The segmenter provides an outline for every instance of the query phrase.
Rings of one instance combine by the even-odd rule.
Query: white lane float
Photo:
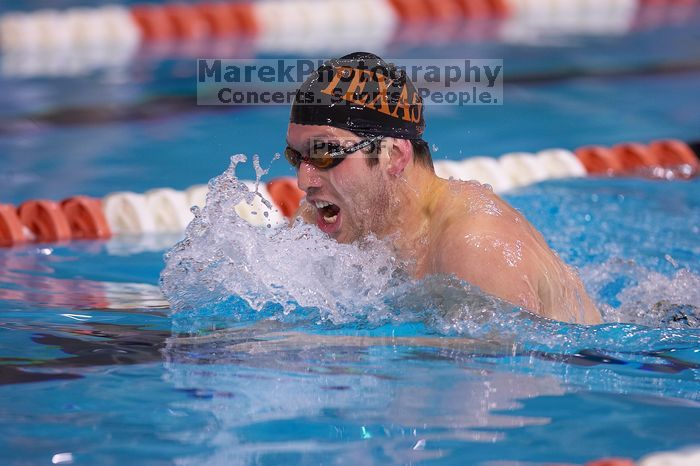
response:
[[[256,39],[256,49],[260,52],[322,54],[344,54],[357,48],[358,43],[364,44],[360,48],[381,53],[390,41],[397,23],[397,16],[392,6],[385,0],[374,1],[370,0],[298,0],[282,1],[264,0],[252,4],[253,10],[259,29]]]
[[[101,8],[102,19],[105,29],[107,42],[116,45],[127,47],[132,47],[137,46],[141,42],[142,36],[141,31],[131,15],[128,9],[121,6],[113,5],[109,5]]]
[[[204,184],[200,184],[198,185],[194,185],[190,187],[185,190],[185,194],[187,198],[188,205],[192,207],[196,206],[200,208],[200,209],[204,207],[206,203],[206,198],[208,191],[208,186]]]
[[[240,202],[235,208],[237,214],[253,226],[267,226],[265,225],[277,226],[285,223],[284,216],[280,213],[278,209],[274,208],[274,203],[271,198],[264,185],[260,184],[257,187],[257,193],[260,195],[254,195],[252,205],[245,201]],[[255,182],[249,181],[243,181],[250,192],[256,192],[256,186]],[[262,200],[261,197],[265,199],[272,208],[268,207]]]
[[[156,232],[156,225],[150,209],[144,195],[132,192],[116,192],[108,195],[103,198],[103,210],[108,223],[113,233],[118,234],[139,234]]]
[[[465,161],[444,160],[434,161],[434,167],[436,175],[442,178],[449,179],[451,178],[459,180],[468,181],[464,166]]]
[[[14,50],[30,51],[38,46],[42,34],[38,24],[31,15],[19,13],[10,13],[0,17],[0,41],[3,51]]]
[[[540,163],[540,159],[536,158],[534,154],[523,152],[512,152],[499,157],[498,162],[504,172],[510,179],[513,187],[520,187],[536,183],[546,179],[548,176],[548,172],[544,166]]]
[[[175,232],[184,231],[187,226],[193,217],[185,192],[167,188],[160,188],[147,191],[144,195],[157,232]]]
[[[696,447],[690,447],[690,448],[669,452],[663,452],[650,454],[640,459],[638,463],[639,466],[696,466],[700,464],[700,448]]]
[[[509,190],[513,188],[512,182],[509,176],[505,174],[498,161],[492,157],[479,156],[469,158],[464,162],[463,167],[464,174],[462,179],[479,181],[480,183],[489,185],[493,188],[494,192],[501,193]]]
[[[586,169],[573,152],[563,149],[559,149],[554,148],[540,151],[536,154],[540,164],[546,169],[548,178],[558,178],[581,177],[586,176]]]
[[[619,35],[628,33],[633,28],[636,12],[639,7],[640,0],[509,0],[513,10],[513,15],[507,20],[501,29],[501,38],[506,41],[514,42],[525,41],[532,45],[540,43],[548,43],[547,38],[581,34],[600,35]]]
[[[36,41],[36,48],[41,50],[52,49],[70,50],[74,45],[70,28],[68,28],[65,19],[65,14],[55,10],[39,10],[29,15],[31,21],[35,22],[39,31]]]
[[[2,47],[2,73],[6,76],[72,76],[91,72],[95,69],[126,65],[131,62],[141,40],[141,34],[128,9],[120,6],[107,6],[99,8],[75,8],[64,11],[50,10],[46,9],[27,14],[10,14],[0,17],[0,47]]]

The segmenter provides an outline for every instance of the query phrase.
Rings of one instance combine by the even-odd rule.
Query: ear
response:
[[[400,175],[405,169],[412,159],[413,153],[412,146],[409,140],[405,139],[392,138],[389,142],[389,160],[387,168],[387,172],[389,175],[396,176]]]

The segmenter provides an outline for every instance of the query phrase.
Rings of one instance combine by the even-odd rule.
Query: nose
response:
[[[297,173],[297,183],[299,188],[308,194],[308,191],[312,188],[318,188],[321,184],[321,179],[319,169],[312,165],[306,162],[302,162]]]

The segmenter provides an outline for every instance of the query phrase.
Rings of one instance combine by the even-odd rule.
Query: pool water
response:
[[[182,235],[156,235],[0,249],[0,463],[5,464],[124,464],[506,464],[581,463],[606,456],[641,457],[647,453],[700,446],[700,180],[665,182],[630,178],[545,181],[504,195],[537,227],[562,258],[578,268],[586,286],[603,311],[607,324],[591,328],[545,321],[507,309],[475,291],[459,292],[450,282],[436,280],[389,291],[387,299],[344,293],[342,277],[331,279],[321,294],[339,297],[332,307],[277,301],[252,310],[247,292],[227,297],[219,288],[181,295],[172,307],[159,288],[165,253]],[[110,114],[99,124],[75,120],[65,89],[71,89],[82,108],[99,108],[98,95],[111,95],[113,103],[131,111],[160,85],[176,101],[188,81],[161,62],[149,79],[118,80],[98,75],[84,81],[2,79],[18,91],[4,98],[0,153],[7,169],[0,173],[0,200],[17,203],[31,197],[60,198],[77,193],[102,196],[114,190],[142,191],[163,185],[181,189],[221,174],[233,153],[260,154],[272,177],[293,174],[285,164],[271,161],[283,142],[287,110],[280,108],[233,111],[184,107],[147,119],[119,119]],[[688,140],[698,137],[698,29],[690,25],[606,39],[582,40],[558,48],[486,43],[467,51],[476,55],[512,57],[515,80],[505,88],[505,106],[479,109],[429,108],[427,137],[437,159],[525,150],[672,137]],[[444,315],[435,297],[468,301],[475,313]],[[592,75],[528,81],[523,75],[576,69],[576,63]],[[360,251],[332,248],[318,254],[348,256],[348,266],[375,264]],[[670,74],[657,71],[664,60],[696,64]],[[231,231],[248,237],[272,248],[275,240],[248,230]],[[303,267],[298,258],[281,257],[275,268]],[[249,162],[235,171],[242,178],[254,178]],[[222,281],[228,286],[248,284],[231,276]],[[435,55],[467,52],[436,48]],[[367,279],[370,293],[382,287]],[[403,50],[405,57],[427,52],[423,51]]]
[[[45,462],[56,453],[71,452],[77,464],[120,463],[137,457],[141,463],[223,464],[313,464],[330,462],[460,464],[493,461],[557,462],[579,463],[606,455],[639,457],[647,453],[698,444],[699,423],[700,330],[653,311],[655,303],[664,300],[698,318],[700,271],[697,224],[700,219],[700,183],[665,183],[635,180],[579,180],[551,182],[523,190],[506,197],[533,221],[565,259],[579,267],[598,302],[609,307],[607,318],[637,321],[636,325],[612,323],[594,328],[520,320],[520,329],[495,326],[498,332],[438,327],[409,314],[370,324],[360,317],[339,325],[312,312],[290,319],[240,321],[244,305],[233,303],[199,313],[201,325],[220,328],[191,338],[180,333],[192,324],[192,314],[172,332],[174,320],[157,287],[163,252],[144,252],[107,242],[2,250],[2,421],[3,462]],[[622,212],[634,219],[623,226]]]

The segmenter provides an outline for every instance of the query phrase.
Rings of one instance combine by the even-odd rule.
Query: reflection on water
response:
[[[497,410],[508,411],[520,406],[519,400],[544,395],[560,395],[565,391],[555,378],[506,373],[468,367],[469,360],[479,354],[498,354],[499,346],[489,342],[434,338],[379,338],[301,334],[285,331],[280,324],[272,324],[268,332],[243,329],[200,338],[170,338],[165,352],[168,383],[193,395],[184,406],[213,414],[218,421],[207,442],[212,449],[210,454],[180,458],[181,464],[254,464],[257,458],[277,452],[310,463],[319,455],[332,453],[338,462],[356,461],[360,464],[374,464],[378,455],[393,464],[441,456],[424,450],[434,439],[485,442],[500,440],[504,435],[497,429],[547,423],[547,419],[493,412]],[[435,347],[422,351],[419,346]]]
[[[627,360],[595,350],[583,350],[569,355],[536,351],[512,351],[512,347],[501,342],[439,337],[378,337],[298,333],[278,322],[262,322],[252,327],[231,329],[199,337],[169,337],[165,351],[167,381],[190,396],[180,407],[214,416],[217,422],[207,438],[196,441],[208,447],[209,453],[180,458],[181,464],[253,464],[278,455],[288,461],[308,464],[324,460],[324,455],[361,464],[393,464],[452,456],[450,448],[442,449],[445,445],[463,449],[468,445],[506,444],[514,429],[519,430],[552,424],[566,422],[556,410],[537,416],[522,408],[531,404],[528,400],[548,399],[550,404],[570,404],[569,394],[602,393],[624,395],[633,392],[639,404],[698,410],[700,401],[690,401],[699,364],[672,357],[673,351],[629,355]],[[537,435],[556,436],[550,428],[544,427]],[[598,437],[597,429],[591,427],[592,437]],[[546,445],[556,442],[542,437]],[[690,428],[679,420],[684,431]],[[595,407],[595,396],[588,401]]]
[[[54,380],[82,378],[86,369],[104,366],[140,364],[161,360],[160,350],[170,333],[169,324],[164,330],[151,328],[158,320],[167,322],[168,304],[156,286],[140,283],[125,283],[84,279],[79,270],[69,274],[76,278],[60,277],[78,261],[74,250],[30,245],[0,252],[0,385]],[[100,242],[81,244],[80,253],[98,254],[103,246]]]
[[[44,359],[3,359],[0,369],[2,383],[70,381],[60,389],[66,406],[90,406],[85,413],[60,410],[58,415],[48,400],[38,415],[29,407],[27,426],[40,429],[60,421],[78,432],[84,419],[122,445],[129,445],[136,437],[169,452],[176,464],[258,464],[262,463],[319,464],[331,456],[339,462],[363,464],[401,464],[432,459],[450,462],[482,456],[486,459],[519,458],[534,436],[546,452],[545,460],[560,460],[570,448],[560,439],[569,420],[562,414],[582,403],[585,428],[581,445],[594,444],[601,434],[592,414],[610,405],[622,411],[608,423],[626,435],[636,435],[625,422],[662,422],[673,415],[682,434],[693,430],[682,417],[700,409],[692,395],[700,361],[692,362],[692,354],[672,349],[624,354],[607,350],[584,349],[571,353],[549,352],[506,341],[434,336],[393,336],[382,331],[339,331],[309,333],[309,324],[264,320],[194,337],[172,335],[170,330],[153,330],[147,326],[74,321],[63,325],[26,325],[12,330],[32,333],[30,354],[43,347],[59,350],[64,356]],[[51,387],[39,382],[23,386],[24,400]],[[153,375],[127,376],[126,367],[142,367]],[[109,457],[101,447],[94,456],[82,456],[98,462]],[[59,435],[51,445],[63,451],[64,439]],[[108,312],[135,317],[138,309]],[[10,409],[2,418],[9,421],[20,414]],[[80,444],[71,440],[72,451],[81,452]],[[154,458],[148,449],[141,452],[144,458]],[[690,442],[686,434],[675,442]],[[121,420],[114,425],[117,408]],[[82,396],[71,402],[73,392]]]
[[[43,330],[27,328],[23,329],[32,331],[31,341],[35,344],[59,349],[67,356],[53,359],[0,358],[0,385],[66,379],[82,378],[81,369],[103,366],[141,364],[162,360],[160,351],[170,332],[151,330],[136,326],[86,323],[79,327],[73,326],[56,327]],[[13,330],[18,330],[17,326],[12,326]]]
[[[167,309],[169,305],[157,287],[148,284],[91,280],[84,277],[79,268],[83,266],[80,262],[80,256],[73,251],[56,251],[54,247],[29,245],[5,251],[0,250],[0,299],[17,306],[25,307],[38,306],[52,308],[66,308],[74,310],[101,309],[119,309],[127,311],[131,309]],[[122,252],[120,245],[125,239],[111,241],[105,245],[100,242],[85,242],[81,244],[80,254],[98,254],[104,246],[109,251],[113,247]],[[78,267],[75,278],[59,278],[58,268],[71,268],[71,263]],[[171,241],[166,244],[172,244],[173,236],[164,236]],[[164,237],[156,236],[149,244],[158,239]]]
[[[557,323],[500,307],[498,300],[443,278],[410,284],[398,274],[387,273],[393,264],[380,254],[364,262],[358,248],[333,250],[314,261],[280,263],[278,250],[256,263],[256,253],[270,242],[265,236],[246,257],[247,262],[214,264],[217,279],[198,283],[193,273],[187,287],[202,294],[182,297],[191,303],[211,297],[209,285],[225,298],[213,305],[193,306],[173,315],[155,283],[162,264],[159,252],[167,240],[153,237],[76,245],[35,246],[0,251],[0,388],[7,396],[0,418],[0,463],[14,453],[33,463],[48,462],[56,452],[72,452],[78,463],[95,464],[114,461],[115,451],[124,452],[118,460],[188,464],[326,464],[329,458],[359,464],[401,464],[421,461],[460,464],[484,461],[582,462],[611,453],[637,457],[657,449],[673,449],[699,442],[700,331],[697,327],[698,279],[692,235],[678,242],[660,266],[630,252],[619,236],[610,247],[595,231],[621,235],[618,225],[595,225],[592,234],[570,209],[573,225],[548,224],[557,248],[570,252],[579,241],[597,260],[568,257],[586,265],[587,284],[606,307],[611,323],[592,328]],[[289,315],[279,306],[264,306],[257,312],[236,295],[246,283],[256,283],[277,297],[276,277],[292,276],[312,304],[334,303],[335,310],[290,305]],[[254,232],[229,241],[224,227],[218,245],[228,258],[236,258]],[[329,275],[332,253],[341,254],[347,267],[338,275]],[[648,239],[634,245],[657,252],[667,246]],[[245,264],[255,271],[247,282],[232,273]],[[638,224],[652,238],[656,221],[650,217]],[[325,244],[311,234],[300,238],[311,249]],[[193,267],[207,263],[206,253],[180,266]],[[312,296],[314,281],[325,284],[319,295]],[[620,210],[607,206],[609,218],[620,218]],[[298,252],[298,237],[286,244]]]

